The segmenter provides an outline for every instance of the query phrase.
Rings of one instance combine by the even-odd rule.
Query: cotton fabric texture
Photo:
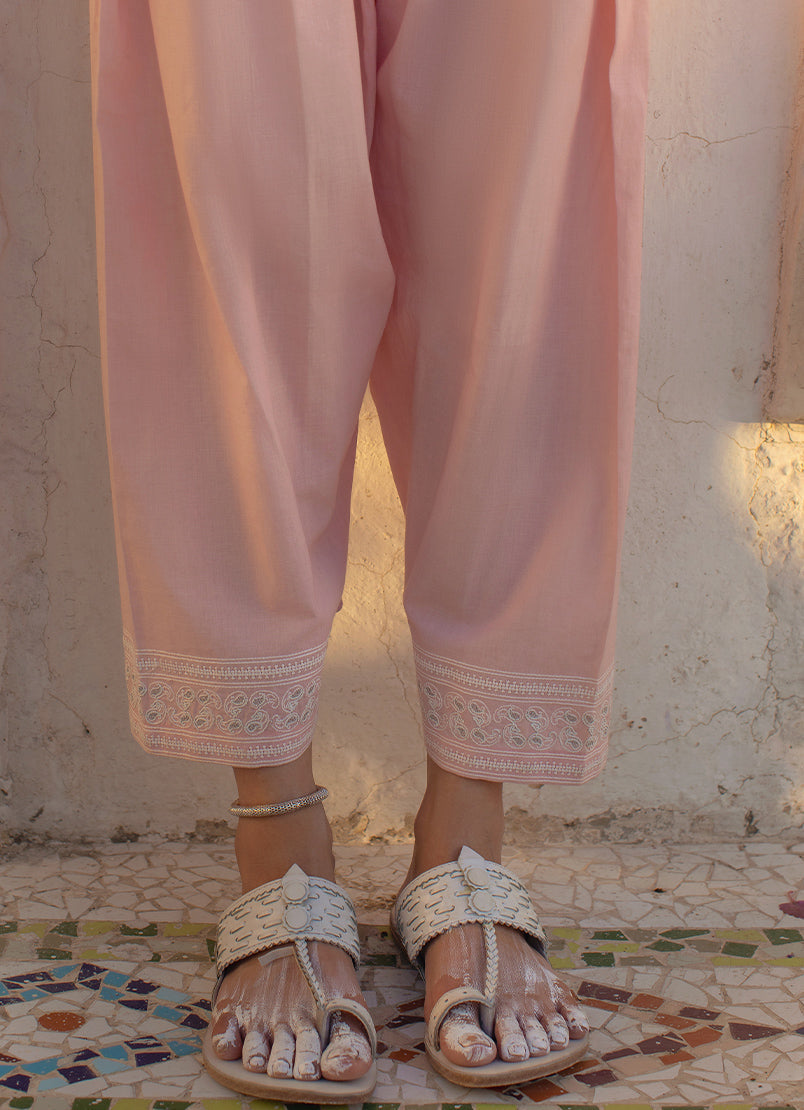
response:
[[[92,0],[94,110],[103,361],[132,728],[149,751],[235,765],[270,765],[295,759],[312,740],[329,628],[342,596],[358,411],[370,382],[406,519],[406,606],[416,656],[426,745],[435,762],[461,775],[494,780],[584,782],[604,766],[610,712],[617,584],[631,445],[637,350],[647,29],[644,0]]]

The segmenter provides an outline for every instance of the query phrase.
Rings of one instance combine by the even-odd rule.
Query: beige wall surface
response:
[[[510,828],[519,838],[736,837],[801,828],[804,811],[804,593],[804,426],[762,423],[761,402],[773,358],[790,164],[796,148],[793,124],[802,39],[800,0],[653,0],[652,94],[648,125],[643,336],[634,479],[625,549],[615,716],[609,766],[587,787],[510,788]],[[154,833],[203,835],[225,818],[232,791],[228,769],[144,756],[128,736],[102,413],[95,295],[86,0],[0,0],[0,326],[2,381],[0,449],[2,746],[0,753],[0,818],[8,836],[102,837]],[[415,685],[401,603],[402,525],[373,412],[363,418],[347,593],[331,644],[317,745],[318,777],[333,790],[329,809],[341,838],[399,837],[408,831],[424,776]]]

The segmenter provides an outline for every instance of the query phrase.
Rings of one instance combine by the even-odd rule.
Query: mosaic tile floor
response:
[[[728,1107],[733,1110],[804,1106],[804,921],[779,909],[791,889],[804,898],[804,843],[786,846],[749,840],[745,845],[671,846],[551,846],[540,853],[511,849],[504,859],[535,892],[552,941],[551,955],[585,1002],[593,1027],[590,1054],[569,1072],[511,1091],[457,1088],[428,1070],[422,1051],[421,986],[384,929],[390,900],[405,871],[406,847],[340,848],[339,879],[353,894],[362,928],[364,990],[377,1022],[381,1052],[374,1106],[461,1107],[538,1103],[573,1108]],[[21,1110],[242,1110],[270,1110],[278,1105],[235,1096],[205,1075],[196,1054],[207,1019],[214,923],[219,909],[238,894],[230,846],[153,842],[51,853],[33,849],[4,862],[0,875],[0,1106]]]

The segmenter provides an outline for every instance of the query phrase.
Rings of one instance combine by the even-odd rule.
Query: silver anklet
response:
[[[327,798],[329,793],[327,788],[317,786],[312,793],[284,802],[248,806],[240,805],[237,798],[228,811],[235,817],[267,817],[280,815],[320,803]]]

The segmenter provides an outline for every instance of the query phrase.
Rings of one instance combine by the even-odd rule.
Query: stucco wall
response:
[[[804,810],[804,603],[800,580],[804,561],[804,427],[760,424],[762,394],[772,354],[801,36],[800,0],[653,0],[653,96],[649,113],[642,362],[634,478],[625,553],[616,709],[609,767],[588,787],[509,789],[511,828],[519,837],[736,836],[800,827]],[[0,814],[9,833],[85,836],[143,832],[202,833],[223,817],[232,793],[228,770],[145,757],[128,737],[100,393],[94,276],[86,0],[0,0],[1,165],[0,170],[2,374],[2,626],[0,630],[5,736],[0,765]],[[337,618],[328,665],[318,741],[319,778],[334,791],[329,809],[341,837],[399,836],[409,826],[424,775],[414,680],[401,606],[402,527],[374,416],[368,409],[363,420],[346,608]]]

